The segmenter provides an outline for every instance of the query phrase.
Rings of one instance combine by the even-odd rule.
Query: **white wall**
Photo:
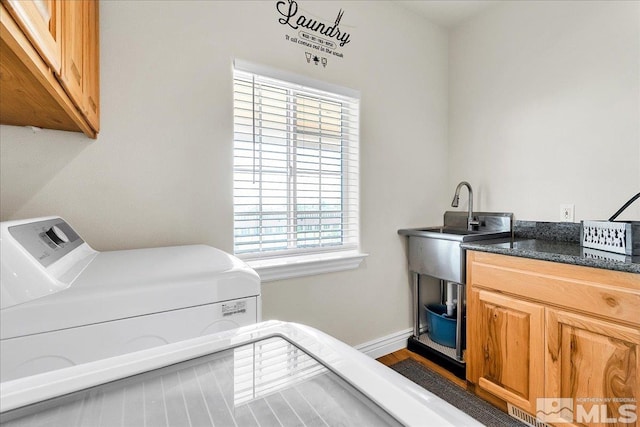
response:
[[[480,210],[512,210],[518,219],[558,221],[560,203],[574,203],[576,219],[607,219],[627,200],[640,190],[640,3],[604,1],[529,1],[525,2],[505,2],[456,28],[450,35],[449,188],[465,178],[479,190],[476,205]],[[640,203],[635,203],[624,217],[640,219]]]
[[[358,270],[264,284],[263,289],[264,317],[303,322],[319,328],[351,344],[359,344],[410,327],[410,289],[403,241],[396,229],[438,222],[445,207],[449,191],[445,188],[447,148],[447,37],[444,31],[386,2],[320,2],[301,0],[299,5],[315,16],[332,23],[341,7],[345,11],[341,23],[352,33],[351,42],[342,49],[345,58],[329,62],[326,70],[306,63],[304,51],[283,39],[288,32],[277,21],[276,0],[259,2],[183,1],[101,1],[101,57],[102,129],[95,143],[78,134],[4,126],[0,127],[0,213],[2,220],[57,214],[67,219],[91,245],[100,250],[196,243],[204,243],[232,251],[232,60],[236,57],[306,75],[361,91],[361,202],[362,249],[370,255]]]

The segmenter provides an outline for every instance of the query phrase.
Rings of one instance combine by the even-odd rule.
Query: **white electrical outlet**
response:
[[[560,221],[563,222],[574,222],[574,208],[575,208],[574,204],[561,204],[560,207]]]

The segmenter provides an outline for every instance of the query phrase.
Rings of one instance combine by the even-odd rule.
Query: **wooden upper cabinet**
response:
[[[48,65],[56,74],[60,73],[62,60],[61,47],[61,4],[60,0],[2,0],[18,25]]]
[[[99,128],[99,0],[0,0],[0,60],[2,91],[0,99],[0,123],[19,126],[34,126],[42,128],[84,132],[89,137],[96,138]],[[47,37],[30,35],[45,26],[46,21],[51,38],[57,42],[57,52],[52,54],[48,48],[41,49],[41,40]]]

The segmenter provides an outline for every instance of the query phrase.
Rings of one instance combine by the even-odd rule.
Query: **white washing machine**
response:
[[[206,245],[196,245],[102,252],[92,249],[67,222],[57,216],[0,223],[0,253],[1,267],[0,298],[0,382],[79,364],[255,323],[261,320],[260,280],[256,272],[234,256]]]

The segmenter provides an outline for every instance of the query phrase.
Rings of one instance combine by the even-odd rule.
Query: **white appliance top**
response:
[[[476,420],[385,366],[330,336],[307,326],[271,321],[151,349],[7,382],[0,384],[0,418],[7,426],[20,425],[150,425],[159,426],[182,425],[329,425],[395,426],[400,425],[481,426]]]
[[[47,281],[48,289],[29,298],[30,294],[18,295],[23,301],[12,305],[3,304],[0,314],[0,337],[4,339],[92,324],[259,295],[260,291],[260,280],[257,273],[236,257],[218,249],[204,245],[195,245],[103,252],[93,251],[85,242],[77,242],[76,246],[53,262],[45,266],[8,233],[2,232],[2,298],[7,298],[7,288],[22,290]],[[45,218],[47,229],[52,223],[67,224],[59,218]],[[54,270],[66,262],[63,274]],[[36,228],[38,240],[47,238]],[[0,230],[11,230],[3,222]],[[42,218],[30,222],[42,224]],[[66,235],[73,233],[68,228]],[[5,248],[9,254],[5,258]]]

